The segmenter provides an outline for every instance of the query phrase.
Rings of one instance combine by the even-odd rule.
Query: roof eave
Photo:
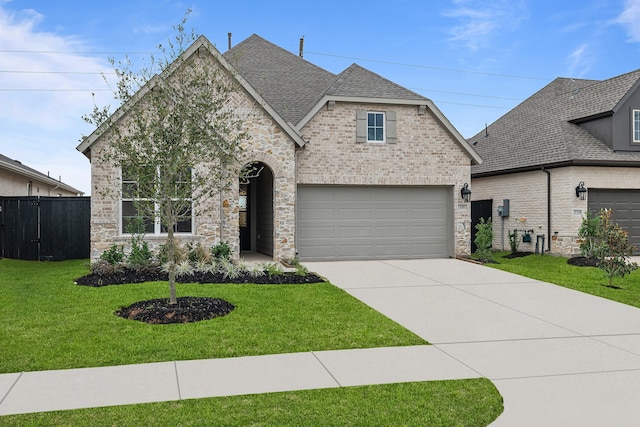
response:
[[[629,161],[621,160],[592,160],[578,159],[559,162],[533,165],[507,169],[498,170],[475,173],[471,173],[471,178],[481,178],[535,171],[546,169],[554,169],[562,167],[579,166],[619,167],[640,167],[640,160],[633,160]]]
[[[190,57],[194,54],[201,48],[208,50],[211,54],[238,82],[260,105],[294,141],[298,146],[303,147],[305,142],[299,132],[290,124],[283,119],[262,97],[250,84],[227,60],[205,36],[200,36],[194,43],[180,55],[186,59]],[[154,78],[150,79],[130,100],[115,111],[107,122],[100,126],[91,134],[83,139],[83,141],[75,148],[89,158],[89,151],[94,143],[107,131],[111,124],[117,123],[129,109],[133,107],[144,95],[156,85],[157,80],[155,75]],[[175,60],[168,68],[163,71],[160,77],[165,77],[173,73],[179,67],[179,61]]]
[[[0,160],[0,168],[2,168],[25,177],[39,181],[51,186],[60,188],[66,191],[78,194],[83,194],[85,193],[62,182],[50,177],[43,174],[38,173],[27,170],[20,167]]]

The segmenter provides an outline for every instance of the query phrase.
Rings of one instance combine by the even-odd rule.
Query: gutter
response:
[[[547,174],[547,235],[548,247],[547,251],[550,252],[551,250],[551,174],[549,170],[542,167],[542,171]]]

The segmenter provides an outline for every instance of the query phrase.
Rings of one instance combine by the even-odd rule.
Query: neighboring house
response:
[[[508,231],[531,232],[531,243],[523,243],[520,236],[520,250],[534,250],[540,236],[545,236],[545,248],[556,254],[571,255],[580,253],[577,233],[586,211],[598,212],[602,208],[613,208],[613,218],[629,232],[631,242],[640,248],[640,69],[603,81],[562,78],[556,79],[469,140],[472,145],[482,157],[484,163],[472,167],[472,209],[475,223],[480,216],[492,216],[496,238],[494,248],[509,248]],[[504,206],[504,199],[509,199],[509,217],[498,216],[498,206]]]
[[[73,187],[24,165],[19,161],[12,159],[0,154],[0,197],[25,196],[80,196],[85,194]]]
[[[461,199],[461,189],[470,179],[470,165],[482,160],[431,101],[355,64],[336,76],[257,36],[253,35],[222,55],[202,36],[182,54],[187,57],[208,62],[210,67],[220,67],[238,80],[243,90],[234,99],[234,108],[254,109],[254,116],[245,122],[245,129],[251,136],[244,153],[243,163],[253,165],[257,173],[251,178],[235,185],[231,192],[211,202],[223,207],[180,226],[181,241],[201,242],[210,247],[221,238],[229,242],[235,255],[243,251],[258,251],[279,260],[297,256],[302,260],[448,257],[470,252],[470,204]],[[100,197],[100,187],[108,184],[105,176],[118,177],[121,171],[99,164],[100,146],[110,143],[103,133],[94,132],[77,147],[92,161],[92,210],[92,259],[96,258],[113,243],[125,244],[130,240],[121,227],[128,200],[117,201]],[[153,244],[161,242],[161,228],[145,237]]]

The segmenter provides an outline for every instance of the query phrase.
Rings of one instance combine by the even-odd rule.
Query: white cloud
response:
[[[39,30],[39,25],[46,17],[31,9],[12,11],[7,8],[12,4],[0,1],[0,64],[0,129],[0,153],[17,160],[44,173],[48,171],[55,177],[62,175],[62,181],[86,192],[90,192],[89,161],[74,149],[82,134],[90,133],[92,129],[82,121],[81,116],[91,111],[93,104],[91,93],[96,92],[98,106],[108,103],[111,97],[110,92],[103,92],[107,87],[99,74],[78,74],[84,72],[97,73],[110,71],[110,66],[106,60],[72,52],[87,51],[91,49],[74,36],[64,36]]]
[[[625,0],[623,12],[614,20],[625,28],[628,35],[628,40],[632,42],[640,42],[640,0]]]
[[[584,77],[590,70],[593,64],[593,60],[589,45],[585,43],[583,43],[570,53],[566,60],[568,67],[568,72],[570,76],[580,78]]]
[[[503,0],[486,1],[478,0],[453,0],[454,8],[443,12],[444,17],[455,19],[459,23],[450,29],[450,41],[462,44],[468,49],[475,52],[489,44],[492,37],[502,31],[512,31],[517,28],[522,20],[526,18],[526,5],[523,1]]]

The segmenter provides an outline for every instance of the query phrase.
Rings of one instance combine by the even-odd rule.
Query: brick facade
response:
[[[346,103],[337,102],[331,111],[325,106],[302,129],[303,139],[310,141],[298,155],[297,180],[299,184],[377,185],[442,186],[451,188],[454,223],[454,235],[450,237],[453,242],[455,254],[468,254],[470,250],[470,204],[461,202],[460,189],[470,178],[470,160],[467,154],[429,111],[419,115],[419,106]],[[397,123],[397,142],[393,144],[356,143],[356,111],[360,109],[375,111],[395,111]]]
[[[493,212],[494,248],[509,250],[508,232],[514,229],[523,230],[534,230],[531,243],[520,243],[520,251],[531,251],[535,249],[536,236],[544,234],[548,240],[547,201],[547,173],[543,170],[472,179],[472,200],[493,200]],[[588,167],[576,167],[548,169],[551,179],[551,253],[559,255],[570,256],[580,254],[579,244],[577,234],[588,205],[588,200],[581,200],[575,196],[575,188],[582,180],[587,188],[610,189],[640,189],[640,168]],[[510,199],[510,217],[504,219],[504,240],[502,236],[502,221],[497,214],[497,207],[502,204],[502,199]],[[544,247],[548,247],[547,239]]]
[[[291,258],[296,255],[295,240],[296,184],[335,184],[433,186],[450,188],[453,220],[453,235],[449,236],[453,247],[451,255],[470,253],[470,204],[461,202],[460,191],[465,182],[470,182],[470,155],[428,109],[421,111],[418,105],[390,105],[337,102],[330,112],[326,105],[301,129],[302,138],[309,143],[301,149],[288,132],[243,89],[232,96],[232,108],[244,115],[244,129],[251,137],[241,158],[241,163],[261,162],[269,168],[273,176],[273,258],[277,260]],[[119,188],[120,170],[101,161],[101,150],[108,141],[108,134],[103,134],[91,144],[92,185],[91,259],[95,260],[113,244],[129,245],[129,239],[121,230],[121,204],[119,200],[104,195],[105,188]],[[181,242],[200,242],[209,247],[222,240],[229,242],[235,256],[239,255],[239,183],[237,179],[230,190],[207,201],[209,209],[206,215],[194,218],[193,234],[177,236]],[[376,111],[395,111],[397,116],[397,144],[356,143],[356,109],[368,109]],[[154,251],[164,240],[165,236],[145,236]]]

